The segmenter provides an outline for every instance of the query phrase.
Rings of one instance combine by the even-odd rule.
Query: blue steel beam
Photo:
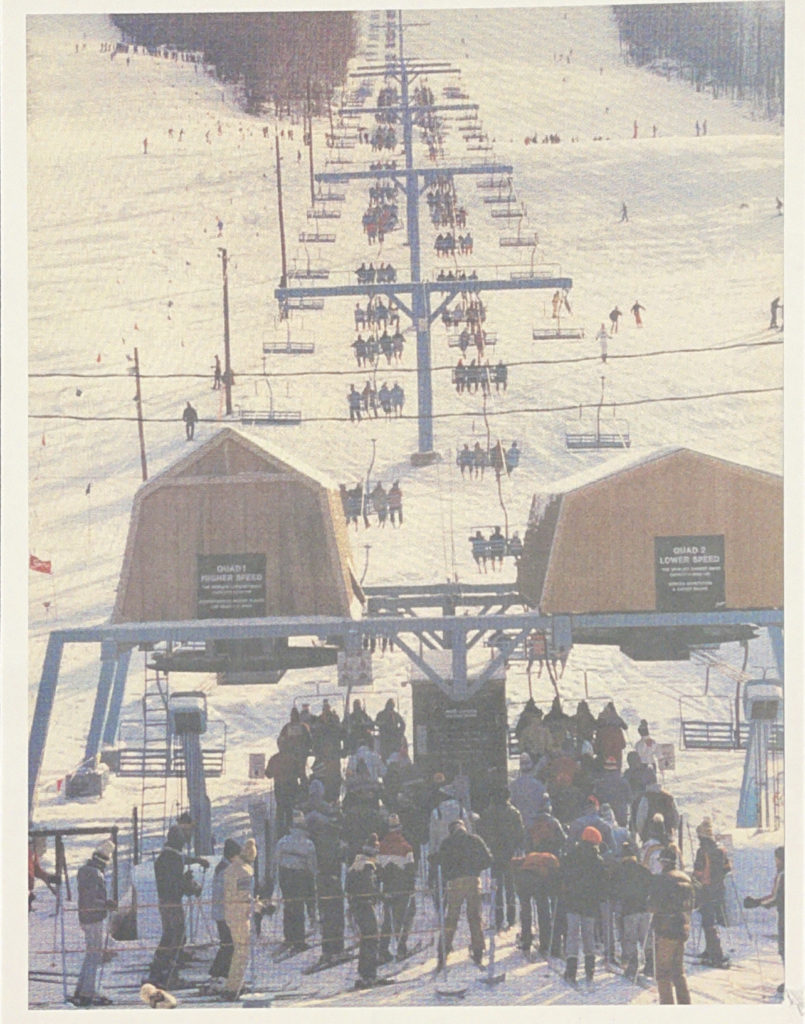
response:
[[[467,634],[476,630],[493,631],[512,629],[552,629],[553,616],[533,611],[489,615],[425,616],[416,618],[398,615],[387,615],[357,619],[346,617],[314,616],[150,622],[113,623],[54,631],[51,636],[41,679],[45,680],[52,643],[61,646],[65,643],[100,643],[105,640],[122,645],[137,645],[150,643],[255,638],[300,637],[342,637],[355,631],[362,636],[379,636],[397,633],[434,633],[457,627]],[[784,614],[782,608],[701,612],[587,613],[561,616],[569,621],[572,632],[582,630],[735,625],[782,626]]]
[[[101,644],[101,664],[93,711],[86,743],[84,758],[85,762],[93,761],[100,749],[104,724],[106,720],[111,689],[117,663],[117,651],[115,645],[106,641]]]
[[[115,742],[125,690],[125,686],[131,654],[131,648],[124,648],[118,655],[111,697],[102,739],[103,745],[111,745]]]
[[[34,797],[43,758],[45,745],[55,696],[62,653],[65,642],[65,634],[61,631],[55,631],[50,634],[43,665],[29,738],[28,753],[28,807],[29,819],[33,810]]]
[[[428,294],[445,293],[450,297],[466,292],[548,289],[571,289],[573,280],[568,277],[535,277],[510,280],[486,280],[436,281],[389,283],[366,285],[355,285],[297,286],[275,289],[274,296],[279,300],[291,298],[313,297],[362,296],[368,293],[385,295],[390,298],[394,298],[396,293],[414,295],[421,286]]]
[[[402,114],[408,111],[412,113],[470,110],[478,110],[479,106],[476,102],[467,104],[437,105],[412,105],[406,108],[402,104],[395,106],[369,108],[365,107],[348,107],[340,108],[338,112],[342,115],[390,113],[392,112]]]
[[[512,165],[480,163],[452,167],[426,168],[412,168],[411,173],[424,176],[440,174],[459,175],[492,174],[513,174],[513,169]],[[394,169],[318,172],[314,174],[314,178],[317,182],[334,183],[343,183],[353,180],[386,177],[404,176],[406,172],[402,167]]]

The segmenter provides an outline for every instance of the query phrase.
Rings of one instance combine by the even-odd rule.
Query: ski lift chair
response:
[[[601,407],[596,408],[595,422],[586,424],[581,405],[579,409],[579,418],[578,423],[567,427],[565,433],[566,448],[570,450],[584,450],[623,449],[631,447],[631,441],[628,420],[615,417],[615,406],[613,405],[613,416],[609,423],[602,426],[601,419]]]
[[[555,326],[557,327],[535,328],[532,329],[532,339],[541,341],[552,340],[582,340],[585,336],[585,331],[583,327],[577,326],[565,326],[567,327]]]
[[[273,395],[270,383],[267,376],[263,378],[266,385],[268,394],[268,407],[238,407],[238,414],[241,424],[245,426],[289,425],[300,425],[302,418],[301,411],[279,410],[274,408]],[[258,381],[255,381],[255,396],[258,397]]]

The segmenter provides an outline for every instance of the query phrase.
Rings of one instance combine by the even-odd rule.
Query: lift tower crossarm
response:
[[[442,175],[513,174],[513,169],[512,165],[477,163],[460,166],[417,168],[407,169],[403,167],[393,169],[328,172],[319,172],[314,175],[315,181],[328,183],[345,182],[358,179],[402,177],[411,174],[424,177],[427,184],[427,176],[434,177]]]
[[[445,293],[451,297],[462,292],[541,289],[570,289],[573,279],[565,277],[534,277],[509,280],[474,280],[394,283],[351,285],[299,286],[275,289],[274,296],[281,301],[288,298],[354,296],[362,296],[368,294],[384,294],[392,297],[396,294],[412,294],[420,288],[429,293]]]
[[[479,110],[479,104],[468,103],[466,104],[454,104],[422,105],[410,104],[406,107],[399,105],[392,105],[381,107],[346,107],[339,110],[340,115],[362,114],[413,113],[471,110]]]

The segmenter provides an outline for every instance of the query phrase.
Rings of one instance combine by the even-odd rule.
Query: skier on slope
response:
[[[633,305],[630,310],[634,316],[635,320],[636,327],[642,327],[641,311],[645,311],[645,308],[641,305],[640,305],[638,300],[636,299]]]
[[[182,415],[182,420],[184,421],[186,433],[186,438],[188,441],[193,440],[194,436],[195,426],[198,421],[198,413],[188,400]]]
[[[378,837],[374,832],[366,840],[361,850],[356,855],[347,873],[345,888],[349,903],[349,908],[360,935],[358,967],[359,977],[355,984],[356,989],[370,988],[376,983],[377,973],[379,937],[375,906],[379,896],[377,873]]]
[[[618,328],[619,318],[623,315],[617,305],[610,311],[609,317],[611,326],[610,329],[610,335],[613,335],[618,332]]]
[[[210,969],[210,987],[217,991],[225,990],[234,950],[231,931],[226,923],[224,899],[224,872],[241,851],[240,845],[231,837],[224,841],[223,855],[216,867],[213,875],[211,916],[216,925],[219,937],[219,948]]]
[[[481,872],[492,864],[492,856],[484,840],[479,836],[470,834],[463,820],[459,819],[450,823],[448,835],[442,843],[437,854],[437,862],[442,874],[442,882],[446,889],[446,906],[444,918],[444,942],[439,944],[438,962],[440,966],[444,965],[451,950],[462,906],[466,903],[466,910],[471,938],[471,956],[476,965],[480,966],[485,948],[481,917]]]
[[[305,905],[314,900],[315,878],[318,870],[315,846],[307,834],[305,816],[301,810],[294,810],[290,832],[281,838],[277,844],[274,859],[274,872],[283,897],[283,936],[285,945],[295,951],[300,951],[308,948],[305,939]]]
[[[560,879],[562,898],[566,913],[566,967],[564,976],[567,981],[575,983],[578,963],[579,945],[583,948],[585,976],[588,983],[592,982],[595,965],[595,947],[594,943],[595,923],[605,891],[605,879],[604,864],[598,850],[602,840],[601,833],[594,826],[586,826],[582,833],[579,842],[569,850],[560,867]]]
[[[254,872],[252,866],[257,856],[257,847],[254,838],[249,838],[244,843],[240,853],[234,856],[223,874],[224,917],[233,939],[233,952],[222,998],[229,1001],[237,999],[241,991],[249,957],[251,932],[254,902],[253,897]]]
[[[97,970],[101,966],[104,947],[104,925],[108,912],[116,906],[113,900],[108,899],[104,874],[108,867],[115,845],[108,839],[100,844],[91,857],[78,871],[77,877],[78,893],[78,919],[85,938],[86,952],[78,979],[74,995],[69,1001],[76,1006],[86,1007],[111,1004],[112,1000],[96,990]]]
[[[648,908],[653,914],[653,925],[656,947],[655,966],[660,1004],[673,1004],[675,994],[677,1004],[690,1004],[691,1000],[684,972],[684,947],[690,931],[690,915],[694,905],[694,891],[690,878],[682,871],[676,869],[676,853],[669,848],[662,852],[662,873],[654,877],[650,886]]]
[[[388,823],[388,832],[379,843],[377,863],[383,898],[383,919],[380,932],[379,963],[385,963],[391,961],[390,941],[394,937],[396,957],[399,961],[408,955],[407,941],[416,910],[415,893],[416,882],[413,849],[403,833],[399,816],[391,813]]]
[[[694,863],[694,876],[702,886],[699,902],[699,907],[706,946],[702,959],[705,964],[715,967],[726,967],[729,963],[722,950],[718,926],[726,926],[725,903],[725,879],[727,874],[731,872],[731,864],[725,849],[716,843],[711,818],[704,818],[696,829],[700,844]]]
[[[491,874],[496,883],[495,917],[497,931],[504,930],[504,895],[505,899],[505,920],[507,928],[511,928],[516,920],[516,906],[514,877],[511,865],[512,858],[524,848],[525,836],[522,816],[510,800],[510,792],[506,787],[492,792],[490,801],[481,814],[478,823],[478,833],[485,841],[492,855]]]
[[[342,840],[343,817],[334,804],[324,800],[324,784],[314,779],[310,785],[310,796],[305,820],[308,833],[315,847],[317,867],[316,886],[322,941],[321,965],[326,965],[344,954],[344,895],[341,878],[342,866],[348,850]]]

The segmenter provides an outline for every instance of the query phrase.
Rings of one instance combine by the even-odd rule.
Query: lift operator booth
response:
[[[505,689],[505,671],[502,664],[469,698],[461,701],[453,699],[426,677],[413,674],[410,681],[412,689],[414,761],[429,775],[440,771],[449,780],[456,774],[469,776],[473,805],[488,776],[488,769],[498,769],[505,778],[507,763],[507,713]],[[449,677],[450,652],[429,651],[425,659],[435,668],[442,668]],[[467,673],[471,690],[485,664],[469,662]]]

